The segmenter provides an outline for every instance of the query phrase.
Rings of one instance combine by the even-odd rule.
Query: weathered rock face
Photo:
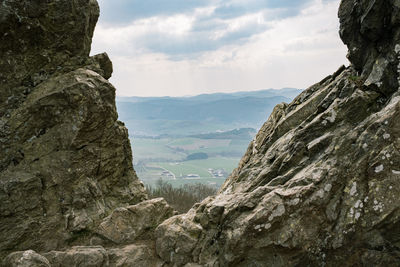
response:
[[[88,58],[93,31],[99,15],[99,9],[96,1],[88,0],[56,1],[2,0],[0,11],[0,30],[1,34],[0,45],[1,56],[0,61],[0,82],[1,89],[0,100],[1,104],[0,115],[10,115],[11,110],[20,104],[33,87],[57,71],[65,71],[72,70]]]
[[[159,267],[163,266],[164,262],[155,252],[154,229],[166,219],[177,213],[161,198],[141,202],[135,205],[117,208],[112,212],[110,216],[106,217],[94,231],[97,235],[92,236],[90,242],[92,246],[74,246],[65,248],[61,250],[55,250],[49,251],[43,250],[39,253],[33,250],[17,251],[9,254],[4,260],[0,261],[0,266],[9,267],[26,267],[30,266],[61,267],[76,267],[80,266],[95,267],[107,267],[138,266]],[[79,244],[85,244],[85,240],[80,240]]]
[[[400,45],[398,41],[400,40],[399,20],[400,14],[400,3],[396,0],[382,1],[376,0],[368,1],[342,0],[339,12],[339,16],[341,24],[340,29],[340,36],[349,49],[348,57],[357,73],[365,79],[365,85],[369,86],[374,86],[386,96],[388,96],[395,92],[398,88],[397,71],[396,59],[400,50]]]
[[[97,231],[96,231],[99,236],[116,244],[124,244],[131,243],[140,238],[152,239],[153,238],[152,234],[157,226],[165,220],[175,214],[174,210],[171,208],[163,198],[157,198],[139,203],[139,204],[126,207],[121,207],[114,210],[111,215],[105,218],[100,224]]]
[[[106,80],[111,76],[112,65],[106,54],[89,57],[91,39],[99,11],[97,2],[93,0],[24,1],[4,0],[0,2],[0,77],[0,259],[11,251],[30,249],[38,251],[49,251],[75,244],[83,245],[89,244],[101,221],[117,207],[135,204],[147,198],[146,194],[132,167],[132,156],[127,130],[117,119],[115,103],[115,88]]]
[[[31,266],[40,267],[49,267],[51,266],[49,262],[45,257],[38,254],[35,251],[31,250],[26,250],[28,251],[16,252],[12,253],[5,258],[3,262],[4,267],[5,266],[12,267],[33,267]]]
[[[121,267],[139,266],[150,267],[161,267],[165,265],[161,258],[159,258],[155,252],[154,242],[150,242],[148,243],[138,243],[129,245],[122,247],[112,248],[108,250],[109,260],[110,266]]]
[[[163,261],[155,254],[154,241],[140,241],[129,245],[105,248],[101,246],[76,246],[63,251],[51,251],[43,254],[42,256],[32,251],[16,252],[7,257],[7,267],[20,267],[41,266],[43,265],[33,265],[36,263],[29,259],[22,258],[21,260],[20,256],[31,252],[36,257],[40,257],[41,260],[49,264],[43,266],[62,267],[76,267],[80,266],[89,267],[129,267],[133,266],[154,267],[158,267],[165,266]],[[22,263],[26,264],[28,265],[17,265]]]
[[[278,105],[250,145],[238,167],[227,180],[217,196],[207,199],[194,207],[186,214],[173,217],[167,220],[156,229],[157,239],[156,243],[157,253],[167,262],[181,266],[191,262],[207,266],[400,266],[400,92],[398,67],[400,59],[400,24],[399,1],[364,1],[342,0],[339,13],[341,24],[341,36],[349,48],[350,68],[342,67],[334,74],[306,90],[291,103]]]
[[[277,106],[252,143],[238,166],[215,197],[211,197],[196,205],[187,214],[171,217],[159,225],[161,221],[173,215],[173,210],[161,199],[145,201],[146,195],[132,168],[131,152],[126,129],[117,119],[114,100],[115,90],[107,80],[112,74],[112,65],[106,54],[88,57],[93,29],[98,16],[97,1],[88,0],[28,1],[2,0],[0,11],[0,32],[6,32],[0,38],[0,104],[0,257],[4,266],[283,266],[400,266],[400,77],[400,5],[398,0],[378,1],[342,0],[339,12],[342,39],[349,47],[350,68],[341,67],[337,72],[306,90],[290,104],[283,103]]]
[[[49,261],[52,267],[57,267],[80,266],[101,267],[109,265],[109,260],[108,255],[106,251],[103,247],[99,246],[90,246],[84,247],[80,246],[76,246],[64,251],[53,251],[43,254]]]

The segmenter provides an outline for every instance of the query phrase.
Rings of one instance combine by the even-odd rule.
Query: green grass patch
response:
[[[131,138],[133,154],[134,162],[138,162],[140,160],[147,160],[147,161],[164,159],[168,160],[177,161],[182,160],[186,158],[186,154],[172,149],[167,146],[172,140],[170,139],[161,139],[133,138],[132,140]]]

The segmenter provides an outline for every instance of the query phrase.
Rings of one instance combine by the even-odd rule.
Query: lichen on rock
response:
[[[112,65],[106,53],[89,57],[90,43],[99,11],[95,0],[68,0],[30,1],[2,0],[0,11],[0,32],[6,32],[0,38],[0,106],[0,255],[4,266],[315,266],[399,266],[400,258],[400,107],[400,5],[397,0],[379,1],[342,0],[339,11],[341,37],[349,49],[350,67],[344,67],[304,91],[291,104],[278,104],[251,144],[239,164],[216,195],[196,204],[188,213],[174,216],[174,212],[163,199],[145,201],[147,196],[132,167],[132,156],[127,130],[117,119],[114,88],[107,80],[112,74]]]
[[[205,200],[185,214],[170,218],[157,228],[157,252],[165,261],[178,266],[194,263],[204,266],[386,266],[400,266],[400,203],[398,197],[400,190],[400,177],[396,169],[400,164],[400,94],[398,66],[400,62],[396,49],[400,41],[400,17],[398,1],[364,1],[342,0],[339,12],[341,37],[349,49],[348,57],[352,64],[348,67],[342,67],[335,73],[304,91],[291,103],[278,105],[260,130],[241,161],[216,196]],[[215,215],[210,211],[223,204],[222,214]],[[190,234],[196,229],[195,235]]]
[[[0,32],[4,33],[0,38],[0,118],[0,258],[11,251],[30,249],[37,251],[49,251],[75,244],[88,245],[99,223],[117,207],[136,204],[147,198],[144,188],[133,170],[131,149],[127,129],[119,122],[115,104],[115,89],[108,81],[112,72],[112,64],[106,53],[89,57],[90,48],[93,32],[99,13],[97,2],[92,0],[30,1],[3,0],[0,9]]]

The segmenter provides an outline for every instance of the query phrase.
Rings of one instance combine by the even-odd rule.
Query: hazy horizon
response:
[[[239,93],[254,92],[258,92],[270,90],[278,90],[276,91],[288,89],[289,90],[293,89],[294,90],[303,90],[306,88],[293,88],[285,87],[283,88],[272,88],[253,90],[242,90],[225,92],[223,91],[214,91],[207,93],[200,93],[189,95],[172,96],[170,95],[151,95],[147,96],[129,95],[124,95],[118,94],[117,97],[123,97],[121,98],[127,97],[125,98],[132,97],[140,97],[147,98],[145,97],[153,98],[151,97],[157,98],[157,97],[161,98],[165,97],[178,98],[183,97],[181,98],[186,98],[194,97],[202,95],[222,94],[232,94]]]
[[[346,54],[347,50],[341,41],[338,34],[339,24],[337,13],[339,0],[301,0],[297,1],[257,0],[208,0],[172,1],[152,0],[147,1],[131,0],[99,0],[101,14],[94,34],[92,54],[107,52],[113,62],[114,68],[113,76],[110,80],[116,87],[118,96],[158,97],[163,96],[192,96],[202,94],[265,90],[265,88],[307,88],[317,81],[334,72],[341,64],[347,64]]]

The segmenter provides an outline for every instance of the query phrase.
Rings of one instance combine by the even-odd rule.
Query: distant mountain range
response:
[[[243,91],[231,93],[222,93],[202,94],[194,96],[174,97],[165,96],[161,97],[135,97],[137,96],[129,97],[125,97],[117,96],[116,99],[117,102],[133,102],[131,103],[140,102],[146,102],[154,100],[172,100],[195,101],[212,101],[248,97],[265,98],[277,96],[283,96],[289,98],[293,98],[303,91],[302,89],[288,88],[284,88],[282,89],[271,89],[252,91]]]
[[[276,104],[283,102],[289,102],[303,90],[288,88],[278,90],[270,89],[266,90],[245,92],[225,93],[205,94],[187,97],[117,97],[117,106],[120,117],[120,119],[126,123],[131,135],[174,135],[185,136],[189,135],[210,133],[220,131],[228,131],[237,128],[242,128],[246,127],[258,129],[267,118]]]

